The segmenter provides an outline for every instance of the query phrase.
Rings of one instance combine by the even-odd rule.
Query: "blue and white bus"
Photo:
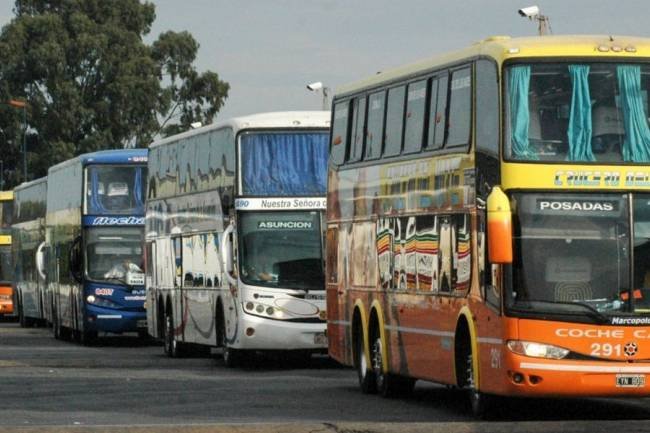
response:
[[[238,117],[161,140],[150,145],[149,174],[146,223],[147,289],[147,307],[149,334],[165,341],[164,349],[169,356],[177,356],[190,347],[209,350],[210,346],[223,348],[225,366],[234,366],[256,351],[283,350],[302,356],[327,350],[323,259],[327,150],[330,117],[328,112],[277,112]]]
[[[138,332],[146,336],[146,323],[143,260],[144,215],[147,149],[128,150],[111,150],[85,154],[51,167],[48,172],[46,227],[48,289],[51,294],[51,318],[55,338],[72,338],[83,343],[91,342],[100,333]]]

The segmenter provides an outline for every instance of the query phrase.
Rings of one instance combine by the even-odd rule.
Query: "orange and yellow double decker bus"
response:
[[[12,228],[13,200],[13,191],[0,191],[0,316],[10,315],[14,313],[13,300],[13,291],[12,287],[13,279],[12,242],[11,232]]]
[[[379,74],[339,90],[333,102],[327,208],[327,295],[329,354],[338,361],[356,367],[362,392],[389,395],[410,391],[418,379],[466,388],[473,412],[483,414],[495,395],[527,397],[648,396],[650,367],[650,128],[648,123],[650,79],[650,39],[590,36],[548,36],[528,38],[492,37],[460,51]]]

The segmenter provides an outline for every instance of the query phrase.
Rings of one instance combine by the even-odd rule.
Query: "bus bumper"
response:
[[[147,327],[146,322],[146,311],[123,311],[103,308],[87,305],[86,328],[89,331],[117,333],[146,331]]]
[[[650,396],[650,363],[605,362],[591,361],[551,360],[527,357],[511,354],[508,364],[507,375],[508,389],[506,393],[511,395],[533,397],[633,397]]]
[[[236,341],[232,344],[232,348],[256,350],[311,350],[315,352],[327,351],[326,323],[301,323],[267,319],[243,313],[238,329]]]

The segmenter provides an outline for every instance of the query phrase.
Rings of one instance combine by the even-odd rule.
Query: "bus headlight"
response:
[[[94,303],[96,299],[94,295],[88,295],[86,299],[87,303],[91,303],[90,304]]]
[[[514,353],[521,355],[532,357],[552,359],[563,359],[569,354],[569,350],[557,346],[541,343],[517,340],[509,340],[507,343],[507,348]]]

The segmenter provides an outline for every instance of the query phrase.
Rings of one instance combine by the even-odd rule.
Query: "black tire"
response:
[[[169,357],[174,358],[178,358],[183,356],[183,347],[182,343],[178,342],[174,334],[175,332],[173,316],[170,307],[165,314],[165,325],[164,344],[164,348],[165,352]]]
[[[225,347],[226,342],[225,341],[225,319],[222,305],[219,302],[215,316],[216,328],[215,335],[216,333],[216,342],[215,340],[216,347]]]
[[[385,372],[384,373],[383,344],[378,330],[375,329],[371,335],[373,336],[370,352],[373,373],[375,378],[375,387],[377,392],[384,397],[389,398],[400,396],[412,392],[416,380],[409,378]]]
[[[472,415],[478,419],[488,419],[494,406],[495,398],[494,396],[479,391],[476,386],[473,368],[473,353],[470,345],[467,343],[463,346],[469,349],[466,350],[465,361],[465,370],[464,387],[466,388],[468,395],[468,401]]]
[[[232,348],[226,345],[223,349],[223,361],[225,366],[229,368],[235,368],[241,365],[244,358],[244,354],[242,350]]]
[[[52,306],[52,325],[53,335],[55,339],[60,340],[62,339],[61,331],[61,327],[59,326],[59,322],[58,315],[57,311]]]
[[[16,307],[18,314],[18,319],[20,326],[20,327],[24,328],[28,327],[22,304],[22,301],[19,296],[17,299],[17,303]]]
[[[362,393],[367,394],[373,394],[377,392],[375,374],[371,367],[371,365],[365,354],[363,332],[360,325],[357,328],[355,342],[355,366],[356,366],[359,384]]]

